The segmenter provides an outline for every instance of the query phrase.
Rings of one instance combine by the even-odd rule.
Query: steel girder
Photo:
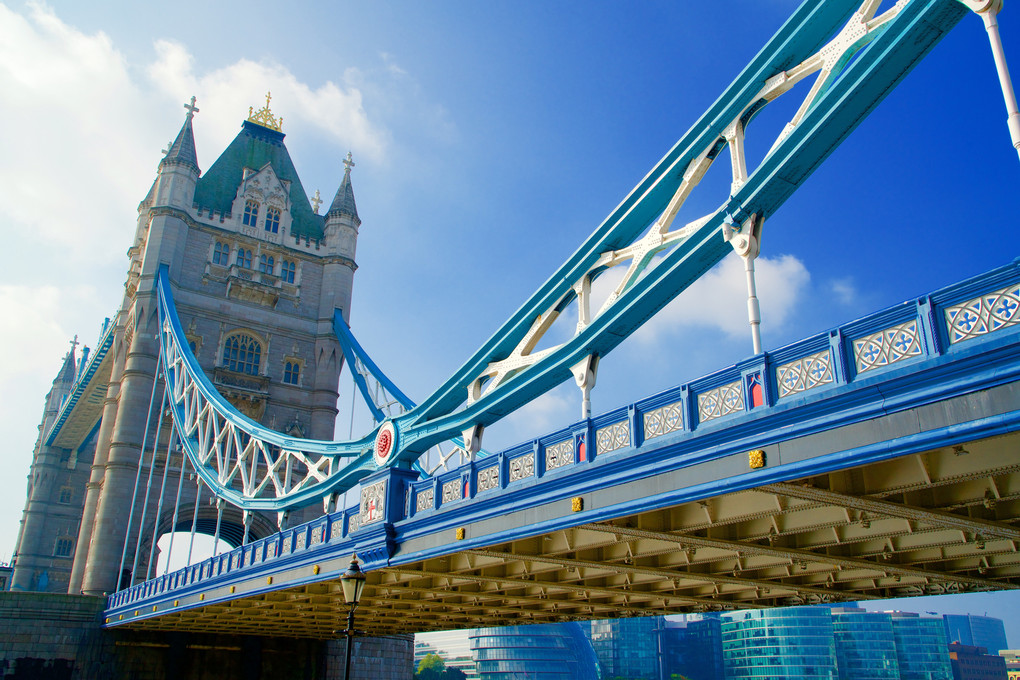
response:
[[[968,10],[956,0],[904,0],[877,16],[878,0],[806,0],[719,98],[578,249],[463,366],[421,404],[383,422],[373,434],[345,442],[302,440],[276,433],[237,413],[214,389],[189,352],[175,314],[167,274],[160,274],[159,292],[165,376],[173,394],[172,409],[186,448],[204,481],[220,495],[243,508],[284,511],[351,488],[378,466],[411,466],[427,449],[466,434],[460,445],[470,454],[479,448],[482,429],[571,377],[579,369],[609,352],[728,253],[732,237],[771,216],[829,154]],[[757,168],[749,171],[743,149],[749,123],[762,108],[811,76],[816,80],[795,115]],[[715,211],[674,228],[674,222],[688,196],[727,147],[733,172],[730,193]],[[536,349],[559,315],[576,304],[578,325],[572,339],[551,348]],[[592,283],[614,267],[625,271],[600,309],[592,310]]]

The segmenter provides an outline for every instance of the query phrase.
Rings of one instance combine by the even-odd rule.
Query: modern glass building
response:
[[[828,608],[818,607],[797,607],[793,608],[729,612],[722,615],[722,635],[723,661],[727,680],[740,680],[746,678],[768,678],[776,680],[814,679],[837,680],[837,668],[832,617]]]
[[[996,654],[1001,650],[1009,649],[1002,619],[985,616],[948,614],[943,616],[943,621],[948,642],[958,642],[964,645],[978,647],[985,647],[990,654]]]
[[[669,678],[675,674],[691,680],[724,680],[721,622],[717,615],[692,614],[664,620],[665,627],[660,630],[662,656],[663,678]]]
[[[890,612],[901,680],[953,680],[953,675],[949,657],[944,625],[941,618],[923,617],[913,613],[901,612]]]
[[[512,627],[472,629],[468,634],[472,657],[475,661],[480,680],[600,680],[602,676],[592,647],[579,624],[571,623],[546,624]]]
[[[830,609],[832,620],[839,680],[899,680],[900,675],[890,613],[872,612],[856,607],[834,607]]]
[[[657,680],[660,676],[660,656],[658,631],[662,628],[662,617],[641,617],[604,620],[590,622],[590,640],[604,676],[608,678],[621,677],[630,680]]]

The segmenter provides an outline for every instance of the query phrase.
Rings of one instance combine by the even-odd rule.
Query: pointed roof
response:
[[[73,383],[76,376],[76,367],[75,362],[74,351],[73,349],[67,353],[63,364],[54,381],[54,383]]]
[[[160,165],[175,164],[185,165],[194,168],[197,172],[201,172],[198,165],[192,125],[193,115],[200,110],[194,106],[196,99],[192,96],[190,104],[183,105],[188,111],[184,124]]]
[[[345,172],[343,179],[335,197],[329,209],[326,214],[327,218],[334,215],[345,215],[353,218],[356,223],[360,225],[361,221],[358,215],[353,189],[351,182],[351,168],[355,165],[353,161],[351,152],[348,152],[346,159],[344,160]]]
[[[324,217],[314,213],[283,141],[283,133],[250,120],[244,120],[241,131],[197,183],[194,201],[197,207],[208,209],[225,214],[230,212],[238,190],[244,178],[244,168],[259,170],[269,163],[279,179],[290,182],[289,194],[292,220],[291,234],[319,239],[323,236]]]

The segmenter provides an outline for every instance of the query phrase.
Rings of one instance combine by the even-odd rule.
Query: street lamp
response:
[[[349,605],[346,634],[345,671],[343,680],[349,680],[352,654],[352,640],[354,633],[353,627],[355,610],[359,603],[365,584],[366,576],[360,569],[356,554],[353,554],[349,568],[340,577],[345,604]]]

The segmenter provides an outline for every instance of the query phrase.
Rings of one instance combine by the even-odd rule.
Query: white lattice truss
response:
[[[356,459],[356,455],[336,456],[305,450],[302,445],[322,443],[309,440],[293,439],[293,447],[271,443],[259,435],[260,426],[237,413],[223,414],[205,395],[197,379],[188,368],[168,318],[163,322],[162,351],[165,364],[166,388],[178,434],[188,444],[188,451],[196,468],[212,489],[228,500],[243,505],[262,499],[277,501],[271,505],[285,504],[315,487],[325,485],[336,472]]]
[[[701,181],[725,145],[729,147],[732,173],[731,195],[747,182],[749,175],[744,150],[745,131],[750,119],[766,105],[792,89],[800,82],[814,75],[816,80],[792,119],[779,134],[770,148],[770,154],[788,137],[858,51],[868,44],[911,0],[901,0],[879,16],[874,16],[882,0],[866,0],[837,35],[820,50],[796,66],[769,79],[747,107],[726,126],[720,139],[711,140],[686,170],[682,182],[665,209],[646,232],[626,247],[603,252],[596,262],[572,284],[572,292],[539,315],[507,357],[490,363],[469,383],[467,400],[469,404],[494,391],[514,376],[537,364],[562,347],[564,343],[534,351],[560,315],[576,299],[577,322],[573,338],[583,332],[593,319],[613,306],[629,288],[657,264],[656,255],[676,247],[708,222],[715,213],[703,216],[674,229],[674,221],[692,191]],[[591,311],[593,282],[611,269],[623,270],[619,280],[594,316]]]

